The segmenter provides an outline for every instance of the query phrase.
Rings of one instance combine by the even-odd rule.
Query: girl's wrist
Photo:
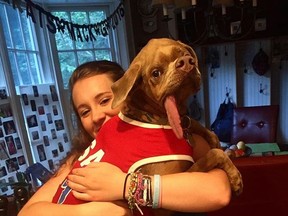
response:
[[[132,210],[136,207],[141,213],[141,206],[151,207],[155,209],[157,208],[161,208],[162,201],[161,192],[161,176],[159,175],[155,175],[151,176],[142,174],[139,170],[136,172],[130,173],[126,174],[126,175],[123,181],[123,190],[122,199],[127,201],[130,209]]]
[[[122,198],[123,200],[127,200],[128,196],[128,192],[130,183],[130,177],[131,173],[127,173],[123,182],[124,182],[123,185],[123,189]]]

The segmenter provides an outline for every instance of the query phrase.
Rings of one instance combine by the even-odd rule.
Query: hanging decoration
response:
[[[78,40],[82,42],[84,41],[88,42],[89,41],[97,41],[96,37],[100,35],[104,36],[104,37],[108,35],[110,29],[115,29],[124,16],[125,13],[124,8],[123,1],[121,1],[115,11],[109,16],[105,19],[97,23],[93,24],[79,24],[67,21],[53,15],[49,12],[44,10],[41,6],[35,4],[30,0],[25,0],[26,4],[26,16],[32,20],[34,24],[39,23],[40,27],[42,28],[46,27],[49,31],[54,34],[57,32],[63,33],[68,32],[72,40],[74,41]],[[22,13],[23,11],[20,5],[22,5],[21,0],[5,0],[3,1],[13,6],[14,9],[18,9]],[[46,26],[43,25],[43,20],[46,19]],[[37,14],[39,18],[37,20],[35,14]]]

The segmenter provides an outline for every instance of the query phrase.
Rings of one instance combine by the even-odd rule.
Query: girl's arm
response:
[[[231,188],[226,174],[223,170],[215,169],[208,172],[186,172],[168,175],[164,175],[161,177],[162,191],[162,207],[166,209],[187,212],[204,212],[211,211],[222,208],[229,203],[231,195]],[[83,168],[73,170],[73,175],[68,175],[68,185],[74,190],[73,193],[78,199],[100,201],[110,201],[123,199],[123,187],[126,174],[124,173],[117,167],[107,163],[100,162],[96,163],[92,163]],[[194,158],[196,160],[204,155],[210,149],[206,141],[201,137],[195,135]],[[126,198],[128,194],[129,179],[126,185]]]
[[[51,215],[55,216],[59,215],[60,216],[82,216],[80,215],[87,216],[103,215],[103,211],[107,215],[115,216],[116,215],[121,215],[126,216],[130,215],[130,211],[124,202],[91,202],[83,204],[73,205],[63,205],[52,203],[52,199],[58,187],[62,182],[70,171],[70,166],[66,164],[61,169],[56,176],[51,178],[47,183],[40,187],[24,206],[19,213],[18,216],[51,216]]]

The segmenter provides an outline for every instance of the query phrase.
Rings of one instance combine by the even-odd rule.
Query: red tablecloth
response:
[[[267,215],[278,216],[288,216],[288,155],[280,155],[276,156],[252,157],[232,159],[242,175],[244,186],[244,192],[238,197],[233,197],[229,205],[220,210],[213,212],[207,214],[210,216],[257,216],[263,216]]]

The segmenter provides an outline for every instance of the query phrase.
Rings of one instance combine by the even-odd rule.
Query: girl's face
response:
[[[102,125],[112,117],[118,114],[121,108],[111,109],[113,94],[111,88],[113,82],[110,77],[106,74],[101,74],[90,77],[81,79],[77,81],[74,85],[72,92],[72,98],[83,127],[91,137],[95,138]]]

